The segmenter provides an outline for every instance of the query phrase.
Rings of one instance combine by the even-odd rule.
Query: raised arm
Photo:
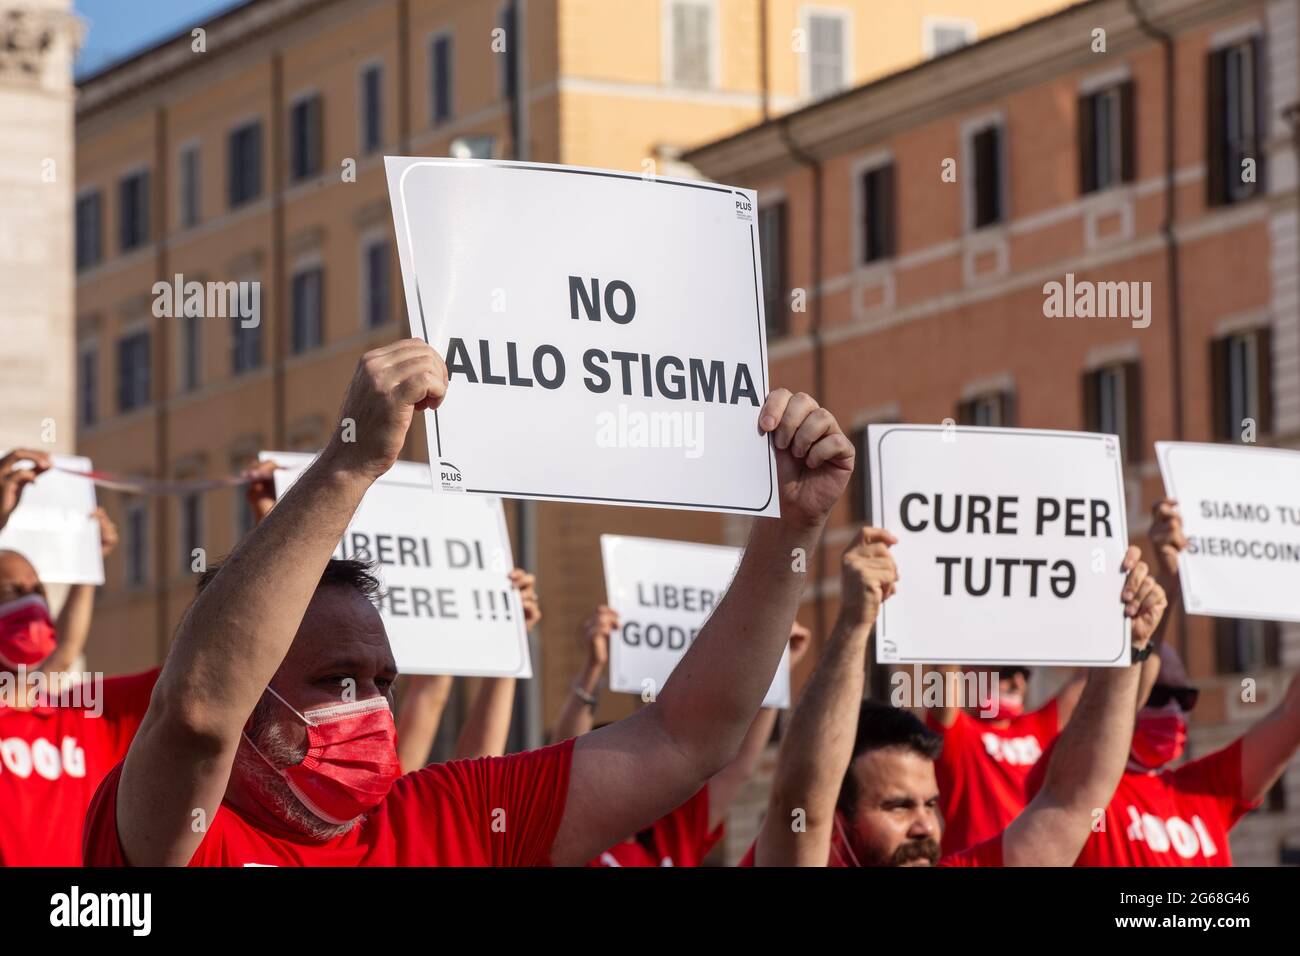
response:
[[[323,453],[264,520],[250,533],[190,607],[180,625],[143,722],[129,750],[117,790],[117,828],[126,859],[134,865],[185,865],[201,841],[204,829],[195,823],[212,818],[223,796],[243,728],[291,644],[322,573],[367,489],[398,457],[415,409],[437,407],[446,393],[447,371],[439,355],[423,342],[404,340],[368,353],[361,359],[339,416],[355,441],[344,441],[338,429]]]
[[[777,708],[762,708],[754,719],[735,758],[709,780],[709,831],[711,832],[724,822],[731,806],[755,771],[775,728],[778,712]],[[806,654],[811,638],[811,631],[796,621],[792,626],[789,642],[789,664],[792,671]]]
[[[396,718],[398,755],[403,774],[426,767],[453,684],[452,675],[433,675],[404,675],[399,679],[398,706]]]
[[[59,614],[56,626],[58,645],[55,651],[42,665],[41,669],[48,674],[62,674],[71,670],[82,655],[86,646],[92,621],[96,585],[78,584],[71,586]],[[119,539],[116,527],[103,509],[98,507],[93,515],[100,525],[101,555],[105,560],[117,545]]]
[[[1133,732],[1141,667],[1136,665],[1093,669],[1073,715],[1055,745],[1041,790],[1003,833],[1003,859],[1006,866],[1070,866],[1075,862],[1090,834],[1094,814],[1105,811],[1123,774]],[[1132,647],[1140,650],[1147,645],[1158,626],[1166,606],[1166,596],[1141,560],[1139,549],[1130,546],[1122,566],[1127,575],[1120,594],[1126,616],[1132,619]]]
[[[1062,729],[1067,725],[1077,706],[1085,687],[1087,679],[1087,669],[1077,668],[1054,698],[1056,702],[1058,721],[1058,729]]]
[[[825,866],[829,855],[835,810],[843,779],[851,761],[860,705],[864,694],[866,656],[870,634],[882,602],[892,594],[899,577],[888,547],[897,543],[895,537],[880,529],[864,527],[843,555],[841,573],[841,605],[837,620],[818,665],[794,709],[781,744],[776,775],[755,851],[755,866]],[[791,824],[801,810],[804,827],[798,833]]]
[[[575,743],[568,799],[551,856],[557,865],[578,865],[681,804],[735,757],[776,671],[805,585],[804,558],[815,547],[830,510],[844,490],[853,467],[854,449],[832,416],[808,396],[781,389],[770,394],[757,418],[760,431],[772,434],[777,466],[781,518],[758,518],[730,588],[653,702],[628,718],[579,738]]]
[[[563,709],[552,733],[552,739],[558,741],[581,736],[592,729],[600,682],[609,658],[609,643],[612,631],[620,626],[617,612],[605,605],[601,605],[584,622],[582,632],[587,651],[585,662],[573,680]]]
[[[1260,800],[1277,781],[1300,746],[1300,674],[1291,679],[1282,703],[1252,727],[1242,738],[1242,799],[1252,803]]]
[[[13,512],[17,508],[25,488],[35,481],[38,476],[52,467],[52,461],[47,453],[29,449],[15,449],[0,459],[0,531],[4,528]]]
[[[941,698],[941,705],[926,709],[928,714],[944,729],[951,728],[956,721],[960,709],[952,702],[957,699],[955,695],[943,694]],[[944,686],[951,686],[951,680],[948,675],[959,672],[959,664],[944,664],[939,667],[939,671],[943,676]]]

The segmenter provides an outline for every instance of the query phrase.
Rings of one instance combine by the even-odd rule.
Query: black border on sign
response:
[[[892,431],[924,432],[940,436],[942,430],[933,426],[886,426],[880,434],[875,447],[875,461],[879,462],[881,479],[878,487],[872,487],[872,501],[874,518],[884,527],[884,485],[883,441]],[[993,434],[1035,438],[1052,437],[1098,441],[1115,437],[1104,434],[1060,432],[1045,435],[1040,431],[1029,429],[978,428],[972,434]],[[906,661],[890,661],[884,663],[899,664],[959,663],[964,664],[1005,664],[1001,659],[979,658],[968,658],[961,661],[950,661],[945,658],[924,658],[912,657]],[[1045,666],[1098,666],[1098,661],[1081,661],[1073,659],[1039,658],[1032,661],[1027,660],[1020,663]],[[1128,618],[1121,617],[1120,650],[1111,661],[1119,660],[1129,649]],[[1125,500],[1122,472],[1117,454],[1115,461],[1116,484],[1120,499]],[[1128,543],[1127,515],[1124,509],[1120,509],[1121,541]],[[879,614],[882,634],[888,602],[883,602]]]
[[[518,499],[554,500],[668,507],[692,510],[711,510],[724,509],[734,512],[762,513],[770,505],[774,491],[774,477],[771,455],[767,463],[769,490],[768,499],[759,507],[745,507],[727,504],[644,499],[630,499],[605,496],[586,496],[541,492],[527,492],[482,488],[463,488],[462,493],[485,494]],[[641,175],[545,165],[523,165],[484,162],[482,168],[514,168],[527,171],[562,173],[629,180],[730,194],[748,199],[740,190],[706,183],[691,183],[654,178],[647,180]],[[757,221],[756,216],[750,224],[751,251],[755,296],[755,314],[761,357],[761,393],[764,397],[769,393],[766,345],[763,330],[762,297],[759,287],[757,250],[755,236]],[[410,249],[418,312],[424,341],[429,343],[413,249]],[[443,460],[439,419],[439,412],[433,411],[435,440],[440,464]],[[409,218],[403,194],[403,217],[409,224]]]

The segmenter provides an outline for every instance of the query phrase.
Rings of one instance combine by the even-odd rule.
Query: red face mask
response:
[[[32,594],[0,605],[0,663],[9,668],[30,667],[44,661],[57,647],[56,632],[45,600],[40,594]]]
[[[1187,738],[1187,721],[1182,713],[1159,713],[1148,715],[1138,715],[1130,755],[1133,761],[1150,770],[1155,770],[1177,759],[1183,753]]]
[[[1024,711],[1024,703],[1023,698],[1017,695],[1008,695],[999,693],[996,699],[991,697],[983,702],[980,713],[980,717],[985,717],[990,720],[1012,720],[1022,715]]]
[[[402,773],[397,755],[395,722],[386,698],[379,696],[360,701],[299,712],[269,686],[267,690],[298,716],[307,727],[308,751],[301,763],[277,770],[300,801],[314,814],[326,822],[337,825],[347,824],[379,805]]]

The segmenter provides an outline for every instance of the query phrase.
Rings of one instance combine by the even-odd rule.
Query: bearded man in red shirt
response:
[[[751,856],[755,865],[874,866],[912,865],[981,866],[1056,866],[1072,864],[1090,833],[1093,808],[1106,805],[1123,771],[1127,739],[1131,735],[1147,647],[1165,611],[1166,596],[1132,546],[1121,564],[1127,578],[1115,588],[1131,625],[1135,663],[1126,667],[1093,669],[1072,719],[1059,739],[1041,791],[1002,833],[957,853],[941,856],[942,827],[935,764],[943,742],[911,713],[862,698],[869,636],[882,602],[892,594],[899,578],[888,548],[897,542],[887,531],[866,527],[846,551],[842,567],[841,610],[826,650],[794,710],[782,744],[767,814]]]
[[[104,780],[87,817],[84,856],[91,865],[487,865],[580,864],[680,805],[734,757],[777,669],[807,576],[791,569],[790,553],[813,548],[853,469],[854,450],[833,417],[808,396],[779,389],[768,395],[756,422],[776,448],[781,518],[758,519],[729,591],[654,702],[614,725],[539,751],[432,766],[401,776],[390,699],[396,664],[362,569],[330,558],[365,492],[397,460],[415,410],[438,408],[447,393],[448,375],[442,358],[422,340],[404,340],[363,355],[341,410],[353,442],[337,429],[323,453],[208,582],[181,623],[146,716],[124,762]]]

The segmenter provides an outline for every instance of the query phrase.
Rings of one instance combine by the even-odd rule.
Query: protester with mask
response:
[[[593,867],[621,867],[700,866],[724,835],[724,822],[732,804],[751,777],[775,728],[777,709],[763,707],[755,717],[735,759],[681,806],[633,835],[608,848],[586,865]],[[612,632],[619,627],[618,613],[603,604],[584,623],[582,630],[587,659],[571,685],[571,694],[552,735],[552,739],[578,737],[592,730],[599,685],[609,658],[609,644]],[[797,621],[792,624],[789,640],[789,663],[792,671],[804,657],[812,633]]]
[[[1282,702],[1231,745],[1175,768],[1169,767],[1183,756],[1187,740],[1187,717],[1199,699],[1175,650],[1166,643],[1160,647],[1158,677],[1136,719],[1127,768],[1106,811],[1104,828],[1092,834],[1078,860],[1078,866],[1232,866],[1229,832],[1241,817],[1259,804],[1284,771],[1300,744],[1300,676],[1292,678]],[[1151,536],[1161,582],[1179,604],[1178,553],[1186,544],[1176,501],[1161,500],[1153,508]],[[1031,790],[1038,785],[1037,772],[1029,780]]]
[[[398,705],[396,717],[399,761],[404,774],[427,765],[453,684],[453,675],[402,675],[395,693]],[[477,679],[478,688],[468,717],[457,740],[456,755],[457,759],[504,755],[507,746],[517,679],[510,677],[485,677]],[[274,461],[263,461],[245,471],[247,501],[256,525],[275,507],[274,471],[278,467]],[[516,567],[508,575],[511,585],[519,591],[526,629],[530,631],[542,618],[534,576]]]
[[[80,863],[81,832],[86,809],[99,781],[122,758],[146,708],[157,671],[101,681],[85,674],[76,682],[67,674],[83,653],[92,620],[94,585],[72,585],[56,622],[50,614],[45,589],[34,566],[16,551],[0,551],[0,866],[72,866]],[[0,529],[20,503],[23,490],[51,467],[47,454],[21,448],[0,459]],[[117,543],[117,530],[102,510],[97,510],[103,557],[107,557]]]
[[[428,767],[401,777],[390,700],[396,667],[373,597],[373,579],[353,562],[331,561],[332,552],[369,486],[391,466],[403,446],[414,411],[438,408],[447,393],[447,369],[440,355],[422,341],[406,340],[367,353],[360,362],[339,417],[355,425],[347,442],[338,429],[322,454],[205,585],[180,625],[143,724],[124,761],[103,782],[87,817],[85,848],[89,864],[458,864],[481,865],[580,864],[679,805],[734,758],[777,669],[807,576],[791,569],[790,553],[813,548],[852,471],[854,451],[832,416],[806,395],[777,390],[768,396],[756,420],[761,433],[773,435],[782,517],[757,519],[733,584],[655,701],[624,721],[539,751]]]
[[[862,699],[869,635],[881,606],[899,583],[889,549],[897,540],[885,530],[865,528],[846,550],[842,564],[841,609],[828,646],[796,706],[783,739],[767,815],[750,858],[758,865],[824,865],[849,866],[929,865],[984,866],[1070,865],[1089,836],[1093,807],[1106,805],[1123,770],[1125,746],[1133,725],[1141,667],[1099,668],[1091,672],[1072,719],[1060,738],[1041,791],[1002,833],[956,854],[940,856],[941,821],[935,763],[943,741],[911,714]],[[1132,547],[1121,565],[1127,579],[1115,583],[1127,617],[1131,618],[1134,656],[1139,659],[1161,619],[1166,597]]]
[[[1081,673],[1069,680],[1061,691],[1037,711],[1024,711],[1030,668],[1020,665],[992,671],[967,669],[963,672],[979,687],[995,692],[962,700],[948,699],[949,689],[966,687],[960,670],[945,665],[945,706],[926,710],[926,725],[941,736],[943,745],[935,764],[940,794],[939,808],[944,821],[943,851],[949,854],[981,842],[1003,831],[1028,803],[1025,787],[1030,770],[1069,720],[1085,684]]]

